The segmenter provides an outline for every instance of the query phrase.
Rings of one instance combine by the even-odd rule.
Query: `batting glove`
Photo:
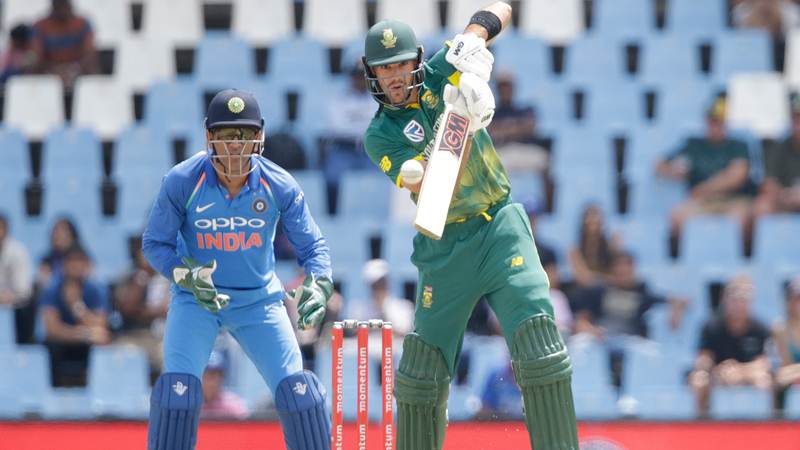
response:
[[[490,77],[493,66],[494,58],[490,51],[486,47],[485,39],[479,37],[474,33],[467,33],[465,34],[457,34],[453,40],[451,45],[445,56],[446,61],[463,74],[469,73],[476,75],[480,78],[488,82]]]
[[[490,124],[494,114],[495,104],[493,93],[487,83],[476,76],[472,74],[463,74],[458,88],[452,85],[446,85],[444,91],[443,98],[446,103],[452,105],[455,112],[461,114],[470,119],[469,133],[474,133],[479,130],[484,128]]]
[[[298,329],[303,330],[313,328],[320,324],[324,318],[327,304],[333,293],[333,284],[331,280],[325,277],[317,278],[313,274],[306,277],[300,286],[290,291],[289,295],[297,304],[298,316]]]
[[[199,264],[199,262],[189,257],[182,258],[184,265],[176,266],[173,270],[173,280],[181,287],[192,292],[198,304],[209,311],[216,313],[226,306],[230,301],[230,296],[223,294],[219,294],[213,283],[211,276],[216,269],[216,261],[212,260],[204,265]]]

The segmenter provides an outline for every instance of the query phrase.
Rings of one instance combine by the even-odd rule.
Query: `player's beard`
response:
[[[228,146],[229,141],[210,141],[211,151],[209,155],[213,165],[218,174],[229,180],[245,177],[254,169],[253,156],[260,154],[258,150],[261,141],[246,141],[239,152],[231,151]],[[217,145],[223,145],[223,150],[217,150],[214,146]]]

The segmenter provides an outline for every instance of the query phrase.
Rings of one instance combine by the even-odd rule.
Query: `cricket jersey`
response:
[[[427,159],[434,144],[437,129],[445,106],[442,96],[444,87],[449,83],[457,86],[461,74],[445,60],[446,48],[436,53],[425,65],[425,80],[419,91],[419,101],[399,108],[382,107],[370,123],[365,136],[365,147],[370,159],[400,187],[400,166],[409,159]],[[451,202],[446,223],[454,223],[485,212],[492,205],[508,197],[510,190],[508,178],[489,135],[484,128],[474,134],[470,156],[460,181],[460,185]],[[412,193],[412,198],[416,203],[417,195]]]
[[[254,157],[251,161],[254,167],[241,191],[233,199],[219,181],[217,173],[205,152],[201,152],[172,168],[164,178],[143,236],[143,252],[150,264],[171,281],[174,266],[183,265],[181,258],[189,255],[201,263],[216,260],[217,268],[213,275],[214,284],[221,289],[266,290],[267,295],[283,295],[283,288],[274,271],[275,259],[273,244],[277,222],[281,219],[290,241],[295,249],[299,263],[307,273],[331,278],[331,271],[328,247],[319,229],[310,214],[301,189],[290,174],[266,158]]]

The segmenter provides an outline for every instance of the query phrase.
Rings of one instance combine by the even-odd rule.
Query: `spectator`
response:
[[[520,388],[516,382],[510,357],[506,364],[492,370],[489,375],[483,388],[481,395],[481,409],[478,413],[477,418],[481,419],[498,420],[520,420],[524,418],[522,400]]]
[[[501,73],[496,76],[497,100],[497,106],[494,117],[488,128],[492,140],[505,168],[510,171],[520,170],[544,171],[547,165],[549,150],[551,141],[539,134],[537,113],[533,107],[520,105],[515,101],[513,76],[508,73]]]
[[[134,239],[131,246],[133,254],[133,267],[129,274],[117,286],[114,293],[114,302],[121,319],[114,341],[121,344],[126,343],[136,345],[146,351],[150,365],[152,379],[156,379],[162,368],[162,351],[161,340],[169,302],[170,282],[151,267],[143,255],[141,249],[141,237]]]
[[[46,343],[50,352],[54,386],[85,385],[85,380],[89,351],[92,345],[107,344],[110,340],[110,334],[107,327],[108,302],[106,289],[89,278],[90,266],[88,257],[82,249],[73,246],[64,256],[64,267],[62,275],[55,277],[39,299],[46,332]]]
[[[8,219],[0,213],[0,307],[11,307],[15,309],[16,335],[17,342],[22,343],[32,342],[33,327],[35,315],[35,306],[31,300],[32,290],[32,270],[30,257],[25,246],[10,235]]]
[[[742,28],[760,28],[770,32],[772,35],[778,35],[782,33],[784,28],[783,19],[783,0],[732,0],[732,15],[734,26]]]
[[[201,412],[201,419],[246,419],[250,413],[243,399],[223,387],[228,367],[228,358],[225,352],[215,349],[211,354],[203,376],[202,385],[204,401]]]
[[[729,282],[723,292],[721,316],[710,319],[703,327],[698,354],[695,361],[694,369],[689,376],[689,384],[696,394],[698,411],[701,416],[707,416],[709,409],[710,392],[713,385],[733,386],[738,385],[752,385],[766,390],[771,384],[770,364],[766,354],[765,345],[770,336],[768,328],[751,316],[749,308],[753,297],[752,281],[740,275]]]
[[[578,246],[570,249],[569,258],[573,279],[579,288],[589,288],[603,283],[608,274],[612,256],[618,247],[616,240],[608,237],[604,225],[603,212],[598,205],[590,205],[585,208],[582,216],[578,239]]]
[[[777,387],[782,390],[800,381],[800,275],[789,283],[786,292],[786,320],[776,325],[773,332],[774,340],[780,360],[780,367],[776,375]]]
[[[647,337],[648,333],[645,315],[654,305],[669,302],[670,310],[670,324],[674,329],[680,324],[687,302],[682,299],[667,299],[653,294],[637,276],[633,255],[620,250],[612,256],[610,272],[607,279],[607,283],[585,292],[576,308],[574,333],[590,336],[602,341],[608,349],[612,381],[615,386],[621,387],[624,351],[629,341]]]
[[[33,30],[29,25],[23,24],[19,24],[12,28],[10,32],[10,40],[8,49],[4,52],[0,58],[0,83],[4,83],[12,76],[22,74],[26,74],[34,72],[38,63],[38,58],[36,53],[33,49]]]
[[[657,164],[657,173],[661,176],[679,180],[685,180],[688,184],[690,197],[676,207],[671,214],[671,234],[676,243],[683,225],[690,217],[702,214],[726,214],[735,219],[741,226],[745,236],[749,236],[749,221],[752,199],[751,187],[749,183],[749,151],[744,141],[728,138],[725,123],[726,101],[719,99],[708,112],[706,121],[707,129],[705,138],[689,138],[682,147]]]
[[[760,191],[755,204],[754,213],[756,217],[769,214],[791,212],[800,212],[800,96],[794,98],[791,103],[792,117],[791,134],[776,146],[768,150],[765,155],[765,171],[764,180],[760,187]]]
[[[71,90],[77,77],[84,74],[96,73],[98,69],[97,55],[94,43],[94,35],[91,25],[87,19],[74,13],[70,0],[52,0],[50,14],[34,23],[34,48],[38,55],[40,71],[57,75],[62,79],[65,89]]]
[[[74,247],[82,248],[81,240],[76,227],[70,219],[63,217],[56,220],[51,229],[50,238],[50,247],[46,254],[41,259],[37,275],[37,287],[41,289],[50,284],[50,280],[55,276],[59,276],[62,272],[64,255]]]
[[[392,322],[394,334],[398,336],[404,336],[413,330],[414,305],[411,301],[393,296],[390,291],[389,278],[390,267],[387,261],[379,259],[374,259],[367,262],[363,268],[362,275],[365,282],[369,288],[370,298],[366,301],[355,301],[351,303],[352,308],[351,313],[353,318],[358,320],[379,319]]]
[[[292,126],[286,125],[273,134],[265,138],[263,155],[281,167],[289,171],[299,170],[303,170],[307,168],[306,154],[302,144],[298,140],[292,130]],[[279,232],[282,232],[282,227],[278,227]]]
[[[363,147],[363,139],[364,133],[376,112],[374,100],[367,89],[363,66],[360,61],[351,67],[349,74],[349,83],[346,88],[337,92],[329,103],[326,113],[327,130],[324,132],[321,146],[323,171],[328,189],[329,201],[329,207],[333,207],[338,194],[339,181],[343,173],[349,170],[359,170],[371,168],[372,164]]]

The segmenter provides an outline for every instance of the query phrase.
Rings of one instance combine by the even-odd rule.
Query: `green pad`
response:
[[[397,400],[398,418],[397,450],[438,450],[442,448],[447,422],[447,401],[449,394],[450,377],[446,362],[440,349],[426,343],[416,333],[410,333],[404,338],[403,353],[395,379],[395,395]]]
[[[539,450],[579,450],[573,400],[571,388],[571,376],[572,370],[569,355],[553,320],[549,315],[541,314],[526,320],[519,326],[514,336],[512,352],[513,367],[516,379],[522,390],[526,421],[530,435],[532,448]]]

